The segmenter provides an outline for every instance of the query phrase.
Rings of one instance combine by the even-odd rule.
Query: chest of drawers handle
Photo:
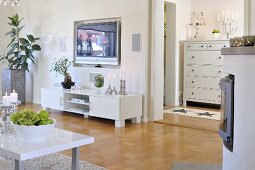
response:
[[[209,47],[212,47],[210,44]]]
[[[194,57],[196,56],[192,56],[192,59],[196,58]]]
[[[221,59],[221,56],[218,58]]]
[[[204,47],[202,44],[201,47]]]
[[[226,47],[226,45],[223,46]]]
[[[191,70],[193,72],[196,70]]]
[[[221,73],[221,71],[217,71],[220,73]]]
[[[194,83],[194,81],[191,82]]]

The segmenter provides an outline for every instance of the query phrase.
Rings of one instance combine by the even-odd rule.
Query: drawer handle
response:
[[[193,95],[194,95],[193,91],[192,94]]]
[[[226,45],[223,46],[226,47]]]
[[[187,46],[190,47],[190,45]]]
[[[221,73],[221,71],[217,71],[220,73]]]
[[[212,47],[210,44],[209,47]]]
[[[221,59],[221,56],[218,58]]]
[[[218,97],[220,98],[222,96],[219,95]]]
[[[194,83],[194,81],[191,82]]]
[[[202,44],[201,47],[204,47]]]
[[[194,72],[194,70],[190,70],[193,72]]]
[[[192,59],[196,58],[194,57],[196,56],[192,56]]]

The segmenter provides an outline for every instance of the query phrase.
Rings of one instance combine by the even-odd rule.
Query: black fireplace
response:
[[[232,152],[233,150],[233,145],[234,125],[234,77],[233,75],[229,75],[224,78],[220,80],[220,86],[222,95],[221,96],[221,117],[219,129],[219,134],[223,140],[224,146],[229,150]]]

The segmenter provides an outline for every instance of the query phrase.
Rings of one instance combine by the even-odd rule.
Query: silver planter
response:
[[[2,72],[2,95],[5,95],[6,91],[9,95],[14,89],[18,94],[18,100],[22,102],[23,103],[25,103],[26,95],[26,72],[23,70],[16,70],[4,69]]]

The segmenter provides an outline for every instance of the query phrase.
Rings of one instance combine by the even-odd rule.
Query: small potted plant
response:
[[[220,36],[220,30],[218,29],[214,29],[212,32],[212,34],[215,40],[219,40],[218,39]]]
[[[72,78],[68,72],[68,68],[70,67],[72,63],[68,58],[64,57],[57,59],[55,57],[51,71],[53,71],[58,75],[62,75],[64,76],[64,80],[65,81],[61,82],[61,84],[64,89],[71,89],[71,87],[75,85],[75,84],[76,83],[72,82]]]

